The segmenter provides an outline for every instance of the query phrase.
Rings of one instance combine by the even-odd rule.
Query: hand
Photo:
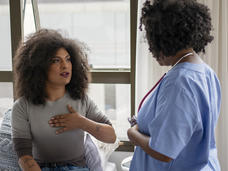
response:
[[[137,124],[132,127],[128,129],[127,134],[130,141],[133,145],[138,146],[138,143],[136,141],[136,137],[135,137],[138,132],[138,125]]]
[[[18,161],[19,167],[20,165],[21,170],[26,171],[41,171],[41,169],[37,163],[32,156],[28,155],[24,155],[20,157]]]
[[[83,125],[83,121],[84,117],[79,114],[69,105],[67,105],[67,107],[70,113],[58,115],[55,116],[50,119],[49,122],[48,122],[51,127],[63,127],[56,131],[56,134],[59,134],[64,132],[67,131],[75,129],[82,129]]]
[[[132,127],[137,124],[137,118],[134,114],[131,118],[128,118],[128,122],[131,124],[131,128]]]

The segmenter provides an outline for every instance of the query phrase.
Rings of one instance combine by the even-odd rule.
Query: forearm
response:
[[[87,118],[83,118],[83,130],[89,133],[99,140],[104,142],[107,143],[114,143],[116,139],[116,135],[114,130],[112,126],[108,125],[109,124],[98,123]]]
[[[149,143],[150,137],[141,133],[138,130],[131,128],[128,131],[128,136],[131,141],[136,145],[141,147],[147,154],[156,159],[164,162],[170,162],[172,159],[164,155],[153,150],[149,147]]]
[[[35,160],[34,160],[32,156],[27,155],[23,155],[25,156],[20,157],[18,162],[20,167],[23,171],[41,171],[40,167],[39,166]]]

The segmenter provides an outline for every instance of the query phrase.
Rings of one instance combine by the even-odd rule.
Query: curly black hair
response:
[[[142,32],[142,24],[146,32],[146,38],[148,42],[149,46],[149,51],[152,52],[155,58],[159,58],[161,52],[165,56],[173,56],[179,51],[183,49],[192,48],[197,53],[201,52],[205,53],[205,46],[213,40],[213,36],[210,33],[212,28],[210,12],[207,6],[199,3],[195,0],[156,0],[152,3],[147,0],[144,4],[141,12],[140,25],[140,29]]]
[[[18,49],[14,58],[14,77],[16,94],[16,98],[24,97],[30,102],[36,105],[45,104],[45,99],[47,96],[45,89],[47,78],[47,72],[52,60],[58,49],[65,48],[71,57],[72,69],[72,74],[71,81],[66,86],[66,91],[70,94],[71,98],[76,99],[80,99],[84,98],[90,79],[89,69],[87,61],[87,57],[86,48],[83,44],[78,41],[75,41],[71,39],[65,38],[58,32],[54,30],[48,29],[42,29],[32,34],[31,34],[25,42],[21,43]]]

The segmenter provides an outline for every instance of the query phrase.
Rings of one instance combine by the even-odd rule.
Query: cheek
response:
[[[72,74],[72,63],[70,63],[68,69],[69,67],[69,70]]]
[[[47,75],[48,73],[48,77],[50,77],[55,75],[60,72],[59,71],[58,67],[51,66],[49,69]]]
[[[164,63],[164,60],[160,57],[161,58],[156,58],[156,61],[161,65],[165,64]]]
[[[162,61],[158,61],[158,62],[160,66],[164,66],[164,63]]]

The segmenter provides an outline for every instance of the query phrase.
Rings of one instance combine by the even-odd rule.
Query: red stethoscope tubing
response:
[[[154,90],[164,77],[166,74],[166,72],[159,80],[148,92],[143,98],[140,103],[138,108],[138,112],[139,112],[143,103],[149,94]]]

